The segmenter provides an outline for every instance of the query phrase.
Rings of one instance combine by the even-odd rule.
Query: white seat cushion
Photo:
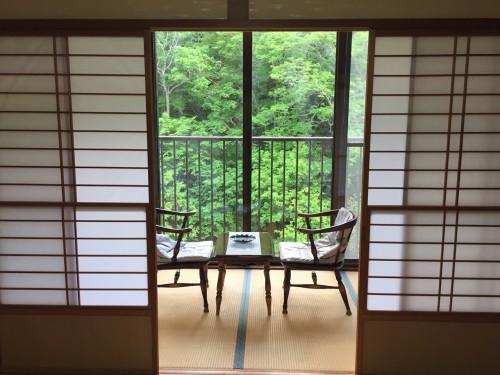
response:
[[[185,242],[181,240],[180,249],[177,258],[177,262],[189,262],[208,261],[212,257],[213,247],[213,241]],[[156,238],[157,260],[157,264],[166,264],[170,263],[173,255],[173,250],[176,244],[176,241],[165,235],[161,234],[157,234]]]
[[[352,229],[347,229],[347,230],[329,233],[329,234],[314,241],[318,254],[319,264],[331,264],[335,263],[337,253],[344,250],[347,245],[347,239],[351,230]],[[280,259],[284,261],[302,263],[313,263],[314,258],[311,252],[311,248],[309,243],[290,242],[279,242],[280,255]],[[342,207],[337,214],[334,225],[340,225],[353,219],[353,215],[350,211],[343,207]],[[337,260],[337,262],[344,259],[344,255],[340,254]]]
[[[280,258],[282,261],[302,263],[313,263],[314,260],[309,243],[291,242],[279,242]],[[333,264],[340,245],[339,243],[332,244],[328,241],[325,241],[325,237],[315,241],[318,252],[319,264]],[[339,256],[338,261],[342,260],[344,256]]]

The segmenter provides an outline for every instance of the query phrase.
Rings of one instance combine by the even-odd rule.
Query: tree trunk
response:
[[[169,118],[170,116],[170,94],[166,88],[165,91],[165,111],[167,114]]]

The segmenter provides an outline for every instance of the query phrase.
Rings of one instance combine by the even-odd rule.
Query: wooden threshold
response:
[[[290,371],[286,372],[282,371],[270,371],[264,370],[260,371],[248,370],[189,370],[159,369],[159,375],[198,375],[202,374],[207,375],[354,375],[354,372],[302,372]]]

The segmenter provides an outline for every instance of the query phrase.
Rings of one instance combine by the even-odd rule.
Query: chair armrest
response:
[[[349,221],[345,223],[334,226],[322,228],[314,229],[302,228],[298,228],[298,230],[302,233],[310,235],[316,234],[333,232],[346,229],[349,228],[354,227],[355,224],[357,220],[356,218],[354,219]]]
[[[326,216],[336,216],[340,210],[338,209],[334,209],[336,210],[332,210],[315,213],[298,213],[296,214],[300,217],[308,218]]]
[[[191,216],[195,215],[195,213],[194,211],[186,212],[170,210],[159,208],[157,208],[156,211],[157,213],[170,215],[183,216]]]
[[[156,227],[157,231],[162,232],[172,233],[177,234],[183,234],[188,233],[192,231],[192,229],[191,227],[185,228],[170,228],[159,225],[156,225]]]

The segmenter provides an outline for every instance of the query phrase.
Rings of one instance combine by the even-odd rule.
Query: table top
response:
[[[274,256],[273,245],[273,240],[268,232],[225,232],[218,236],[215,246],[215,257],[220,258],[257,257],[267,257],[271,258]],[[250,242],[240,243],[233,240],[229,237],[236,234],[255,235],[256,239]]]

